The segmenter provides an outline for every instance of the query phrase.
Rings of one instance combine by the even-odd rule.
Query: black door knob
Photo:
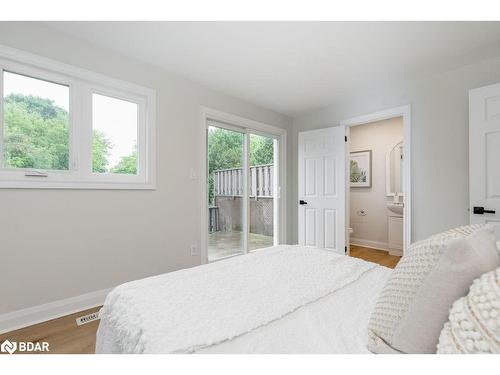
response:
[[[473,206],[473,213],[475,214],[482,215],[486,213],[493,214],[497,213],[496,212],[495,210],[489,210],[482,207],[475,206],[474,208]]]
[[[300,200],[299,203],[301,205],[307,205],[307,201],[303,200]]]

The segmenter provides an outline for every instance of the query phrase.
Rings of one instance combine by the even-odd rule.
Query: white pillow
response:
[[[488,272],[473,282],[468,295],[457,300],[453,305],[450,311],[449,320],[445,324],[440,336],[437,351],[440,354],[478,353],[500,353],[500,267],[494,271]]]
[[[394,270],[379,296],[370,320],[368,349],[376,353],[435,353],[440,333],[447,319],[449,310],[454,301],[466,294],[473,280],[483,274],[500,266],[500,259],[496,243],[494,228],[490,225],[472,225],[448,231],[411,245]]]

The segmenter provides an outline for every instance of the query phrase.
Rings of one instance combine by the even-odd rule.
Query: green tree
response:
[[[136,147],[134,147],[134,151],[130,154],[132,155],[122,157],[118,163],[115,167],[111,168],[111,172],[115,173],[132,174],[137,174],[137,156]]]
[[[274,152],[274,142],[272,138],[251,134],[250,137],[250,166],[262,165],[267,164],[273,164]]]
[[[27,168],[57,170],[67,170],[69,166],[69,116],[66,110],[56,105],[52,100],[43,98],[18,94],[9,94],[4,101],[4,154],[5,166],[13,168]],[[109,152],[112,144],[103,133],[93,130],[93,172],[107,172]]]
[[[213,171],[223,169],[238,168],[242,167],[243,134],[215,127],[209,127],[208,132],[208,178],[209,204],[214,204],[214,190]]]
[[[242,133],[237,132],[215,127],[209,127],[208,134],[208,173],[209,200],[210,204],[214,204],[214,189],[213,172],[217,170],[237,168],[241,168],[243,164],[243,147],[244,137]],[[251,166],[273,163],[274,151],[273,139],[257,135],[250,134],[250,158],[249,162]]]
[[[209,129],[208,142],[209,146],[208,154],[209,158],[209,171],[210,173],[216,170],[242,167],[242,165],[243,134],[219,128],[211,127]]]
[[[4,157],[6,166],[14,168],[29,168],[63,170],[67,170],[69,163],[69,125],[68,114],[66,110],[55,105],[53,101],[37,97],[12,94],[6,97],[4,101]]]
[[[104,133],[97,130],[93,130],[93,137],[92,160],[92,169],[94,173],[103,173],[108,172],[108,166],[109,162],[108,160],[109,154],[109,150],[112,146],[110,141],[107,138]]]

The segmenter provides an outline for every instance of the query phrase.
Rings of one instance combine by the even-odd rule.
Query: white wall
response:
[[[354,232],[351,236],[351,243],[379,247],[383,249],[388,249],[387,214],[391,212],[387,210],[387,201],[393,199],[386,196],[386,155],[395,145],[403,140],[403,121],[401,117],[350,127],[350,152],[372,150],[372,186],[368,188],[350,188],[350,222]],[[362,210],[367,214],[363,217],[357,213]]]
[[[412,241],[418,240],[445,229],[468,223],[468,90],[474,88],[500,82],[500,57],[464,67],[417,82],[403,82],[397,87],[378,87],[371,90],[362,90],[357,97],[347,97],[341,102],[333,103],[328,107],[294,119],[293,146],[296,151],[298,131],[309,130],[338,125],[341,120],[411,103],[412,147],[412,180],[413,188]],[[290,209],[295,236],[292,240],[297,241],[297,154],[294,154],[294,162],[293,205]]]
[[[69,190],[0,190],[0,314],[111,287],[127,281],[200,264],[200,257],[189,256],[189,245],[200,243],[200,181],[189,179],[189,169],[199,170],[201,133],[200,126],[200,106],[205,106],[287,129],[291,126],[291,118],[209,90],[157,68],[133,61],[113,53],[56,33],[36,24],[0,22],[0,43],[151,88],[157,90],[157,121],[158,153],[157,191]]]

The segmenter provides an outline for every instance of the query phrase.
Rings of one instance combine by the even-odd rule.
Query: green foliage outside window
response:
[[[68,170],[69,156],[68,126],[69,120],[67,111],[54,105],[52,101],[36,97],[16,94],[11,94],[4,99],[4,162],[6,167],[17,168],[29,168],[63,170]]]
[[[137,174],[137,156],[136,147],[134,147],[134,151],[128,156],[122,157],[118,164],[112,168],[111,169],[112,173],[131,174]]]
[[[51,100],[38,97],[15,94],[10,94],[4,100],[4,166],[8,168],[27,168],[53,170],[69,170],[69,116],[66,110],[58,106]],[[109,153],[113,146],[111,142],[104,133],[93,130],[93,146],[92,155],[93,171],[97,173],[104,173],[108,172],[132,174],[137,174],[137,156],[136,149],[129,155],[121,158],[116,166],[109,166]]]

